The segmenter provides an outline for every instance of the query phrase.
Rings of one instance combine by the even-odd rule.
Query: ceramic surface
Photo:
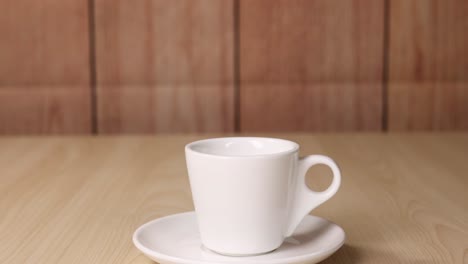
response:
[[[295,231],[292,237],[287,238],[283,244],[273,252],[257,256],[239,257],[231,257],[220,255],[203,248],[201,242],[198,230],[196,216],[194,212],[188,212],[158,219],[143,225],[134,233],[133,240],[137,248],[154,261],[163,264],[230,264],[234,263],[251,264],[283,264],[316,263],[325,259],[335,252],[344,244],[345,238],[345,234],[342,228],[335,224],[322,218],[308,215],[303,220]]]
[[[273,138],[239,137],[209,139],[193,142],[186,146],[186,158],[195,209],[197,215],[202,242],[208,249],[230,255],[250,255],[268,252],[278,248],[286,237],[290,236],[303,218],[313,209],[323,203],[334,195],[340,186],[341,176],[340,171],[334,161],[326,156],[314,155],[303,158],[298,158],[299,146],[296,142]],[[322,192],[315,192],[310,190],[305,183],[305,175],[308,169],[317,164],[323,164],[329,166],[333,173],[333,180],[328,189]]]

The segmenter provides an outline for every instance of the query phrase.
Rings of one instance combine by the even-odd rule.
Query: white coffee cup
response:
[[[186,158],[191,188],[202,244],[207,248],[220,254],[238,256],[267,253],[279,247],[286,237],[290,236],[304,217],[313,209],[331,198],[338,190],[341,180],[340,170],[334,161],[327,156],[315,155],[298,158],[299,147],[297,143],[281,139],[248,137],[230,137],[209,139],[193,142],[185,146]],[[309,189],[305,182],[305,176],[308,169],[317,164],[323,164],[331,167],[333,178],[331,185],[324,192],[316,192]]]

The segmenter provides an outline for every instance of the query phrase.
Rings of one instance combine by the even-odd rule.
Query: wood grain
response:
[[[456,82],[395,82],[389,85],[389,130],[394,131],[417,130],[433,131],[442,130],[468,130],[468,82]]]
[[[181,0],[172,1],[156,0],[148,0],[133,2],[126,1],[96,0],[96,30],[98,93],[98,120],[100,132],[199,132],[210,131],[227,132],[233,129],[234,111],[228,108],[233,106],[233,11],[232,1],[203,0],[199,1]],[[124,102],[113,100],[117,97],[122,98],[129,93],[133,99]],[[206,111],[200,112],[195,107],[202,103]],[[194,120],[200,120],[198,125],[191,124]],[[139,96],[145,103],[140,103]],[[171,104],[174,100],[180,103]]]
[[[391,1],[390,18],[389,71],[389,130],[447,130],[468,129],[468,73],[468,37],[466,33],[468,29],[468,2],[461,0],[438,1],[434,0],[418,0],[412,1],[397,0]]]
[[[0,134],[40,134],[44,135],[63,134],[87,134],[91,132],[91,116],[90,95],[89,91],[82,91],[74,87],[54,87],[49,89],[48,87],[37,87],[27,90],[14,86],[7,90],[4,86],[0,91]]]
[[[91,98],[89,68],[88,7],[86,0],[74,1],[70,0],[60,1],[55,0],[35,1],[19,0],[21,1],[8,0],[2,1],[0,12],[0,134],[49,134],[72,133],[91,133],[91,116],[90,102]]]
[[[156,86],[124,86],[114,87],[102,86],[97,96],[102,99],[98,109],[100,117],[106,117],[99,120],[99,127],[103,133],[135,133],[150,132],[163,133],[196,131],[201,132],[224,131],[233,131],[234,120],[232,86],[227,85],[223,86],[195,85],[188,86],[184,85],[178,86],[172,85],[168,86],[158,85]]]
[[[241,105],[242,131],[262,131],[266,132],[275,131],[318,131],[379,130],[380,110],[369,112],[369,108],[376,109],[381,108],[381,84],[358,84],[354,83],[344,84],[334,84],[324,83],[322,84],[310,84],[305,86],[300,84],[268,84],[250,85],[242,90],[241,97]]]
[[[0,86],[18,85],[18,88],[33,89],[37,85],[47,85],[51,87],[63,88],[71,86],[83,91],[89,82],[89,49],[88,26],[88,8],[86,0],[46,0],[42,1],[20,0],[4,0],[0,9]]]
[[[262,131],[381,130],[383,33],[383,22],[384,6],[382,0],[330,1],[306,0],[277,0],[273,1],[263,0],[247,1],[240,1],[240,33],[241,131]],[[265,113],[271,113],[270,117],[264,119]],[[313,113],[305,109],[315,109]]]
[[[193,209],[186,170],[183,149],[185,144],[201,137],[195,136],[126,137],[72,137],[60,138],[6,137],[0,138],[0,211],[0,263],[133,263],[153,263],[132,245],[131,236],[134,230],[143,223],[159,217]],[[328,264],[405,263],[444,263],[465,264],[468,259],[468,243],[467,176],[468,135],[464,134],[331,134],[325,135],[277,134],[273,136],[291,139],[301,144],[301,154],[321,153],[332,156],[341,166],[343,173],[342,187],[335,197],[324,205],[314,210],[313,214],[330,219],[343,227],[347,235],[346,245],[324,263]],[[329,179],[312,175],[307,179],[313,186],[322,185]]]

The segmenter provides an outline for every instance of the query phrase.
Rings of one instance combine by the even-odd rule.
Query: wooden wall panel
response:
[[[384,0],[330,0],[326,1],[314,0],[240,0],[240,75],[241,80],[240,101],[241,130],[249,132],[256,131],[335,131],[358,130],[380,130],[382,125],[382,74],[383,68]]]
[[[183,132],[228,132],[233,130],[233,109],[232,86],[212,85],[185,85],[181,86],[173,85],[112,86],[101,86],[99,94],[99,112],[100,116],[99,123],[101,133],[141,133],[156,132],[160,133]]]
[[[23,92],[23,87],[11,87],[11,89],[4,87],[0,88],[0,134],[86,134],[91,132],[90,111],[90,96],[89,91],[79,91],[74,87],[57,87],[55,86],[51,89],[40,87],[32,87]]]
[[[103,133],[134,132],[228,132],[233,130],[234,123],[233,52],[233,1],[203,0],[144,0],[140,1],[112,0],[96,0],[97,90],[99,131]]]
[[[1,2],[0,15],[0,134],[31,133],[90,133],[91,127],[89,69],[88,6],[86,0],[46,0],[42,1],[24,0],[6,0]]]
[[[441,130],[468,129],[468,1],[462,0],[415,0],[411,1],[403,0],[392,0],[390,12],[389,72],[389,130]]]

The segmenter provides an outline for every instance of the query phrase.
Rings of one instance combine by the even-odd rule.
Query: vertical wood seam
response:
[[[383,21],[384,25],[383,40],[383,55],[382,60],[383,58],[382,86],[382,124],[381,124],[383,132],[388,132],[389,121],[388,118],[388,108],[389,104],[388,99],[389,68],[389,64],[390,56],[389,58],[390,35],[390,0],[384,0],[384,10]]]
[[[88,0],[88,21],[89,43],[89,69],[90,79],[91,101],[90,99],[91,105],[91,129],[92,134],[98,134],[97,105],[97,94],[96,90],[97,82],[96,59],[95,24],[95,0]]]
[[[234,132],[237,133],[241,132],[241,108],[240,110],[241,104],[240,99],[241,93],[240,88],[240,0],[233,0],[233,26],[234,34],[233,57],[234,55],[233,64],[234,78],[233,82],[234,86]]]

